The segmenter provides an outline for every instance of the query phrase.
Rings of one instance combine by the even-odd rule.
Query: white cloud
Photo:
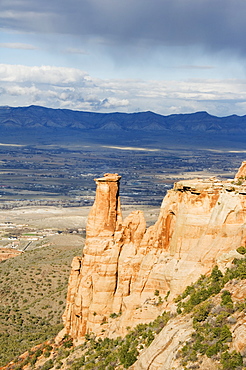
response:
[[[34,86],[28,87],[27,86],[25,87],[17,85],[13,85],[11,86],[5,87],[4,90],[5,94],[8,94],[12,96],[22,96],[33,95],[33,96],[39,93],[40,91],[39,89]]]
[[[22,43],[0,43],[0,48],[16,49],[27,50],[35,50],[38,48],[33,45]]]
[[[84,83],[88,80],[86,79],[87,74],[79,69],[72,68],[45,66],[37,67],[39,66],[28,67],[30,66],[0,64],[0,81],[11,82],[33,82],[37,83],[60,84],[65,84]]]
[[[27,105],[34,104],[57,108],[63,108],[104,112],[115,111],[129,112],[150,110],[161,114],[184,113],[206,110],[210,113],[217,115],[244,114],[246,98],[246,80],[232,79],[223,80],[219,79],[190,79],[179,81],[173,80],[169,81],[165,80],[161,81],[153,80],[149,81],[137,79],[99,79],[89,75],[85,72],[78,69],[46,66],[34,67],[8,65],[0,64],[0,89],[2,105]]]

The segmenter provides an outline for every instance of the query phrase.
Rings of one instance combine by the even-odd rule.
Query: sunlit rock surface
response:
[[[244,175],[246,161],[242,166],[234,180],[220,181],[215,178],[204,180],[199,179],[177,182],[164,198],[157,223],[147,229],[143,213],[139,211],[132,212],[126,219],[122,220],[119,195],[120,176],[116,174],[105,174],[103,178],[95,180],[97,184],[96,198],[88,219],[86,244],[82,256],[74,258],[69,282],[67,304],[63,318],[65,327],[60,337],[66,333],[72,336],[78,344],[88,332],[103,336],[111,336],[125,335],[127,327],[132,327],[139,323],[152,321],[165,309],[172,309],[173,299],[202,274],[208,274],[218,261],[222,269],[227,267],[235,256],[235,249],[245,244],[246,236],[245,222],[246,218],[246,185],[236,180]]]

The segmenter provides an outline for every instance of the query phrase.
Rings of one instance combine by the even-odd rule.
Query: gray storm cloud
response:
[[[32,0],[2,0],[0,7],[0,21],[3,29],[13,29],[25,32],[73,34],[83,37],[97,38],[107,43],[133,44],[144,41],[146,45],[155,43],[168,46],[200,46],[213,50],[232,49],[240,53],[245,53],[246,21],[245,23],[246,5],[246,0],[126,0],[122,1],[110,0],[62,0],[44,0],[40,1]]]

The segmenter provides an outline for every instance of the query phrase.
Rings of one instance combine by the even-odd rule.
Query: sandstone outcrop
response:
[[[168,370],[173,369],[180,370],[184,367],[180,367],[179,360],[176,360],[177,352],[181,349],[184,344],[190,337],[193,331],[192,322],[191,317],[184,316],[186,317],[182,317],[171,319],[166,326],[155,339],[152,343],[150,347],[146,348],[141,354],[138,360],[135,364],[130,367],[131,370]]]
[[[0,248],[0,262],[5,260],[11,258],[15,257],[21,254],[23,252],[14,249],[12,248]]]
[[[193,314],[183,315],[179,315],[171,319],[154,340],[149,347],[145,348],[140,354],[138,359],[130,368],[130,370],[171,370],[169,369],[181,370],[185,369],[180,360],[182,348],[186,342],[190,340],[191,336],[194,331],[192,323],[194,312]],[[232,339],[228,344],[230,352],[234,350],[241,354],[244,358],[246,354],[246,320],[244,311],[237,311],[236,308],[231,318],[233,323],[230,327],[232,335]],[[224,290],[230,291],[233,302],[242,304],[245,302],[246,294],[246,280],[237,280],[235,279],[230,281],[225,285]],[[205,356],[199,356],[199,361],[187,368],[191,369],[191,368],[203,370],[217,370],[221,368],[219,365],[218,359]],[[215,296],[210,300],[214,306],[215,311],[221,309],[220,302],[222,300]]]
[[[242,179],[244,179],[245,181],[246,177],[246,161],[243,161],[236,175],[235,176],[235,180]]]
[[[157,223],[147,229],[143,213],[139,211],[132,212],[126,219],[122,220],[120,208],[119,189],[120,176],[116,174],[106,174],[103,178],[97,179],[96,199],[88,219],[86,243],[82,257],[75,257],[72,264],[72,270],[69,282],[67,305],[63,318],[65,327],[60,336],[66,333],[71,335],[77,343],[88,333],[104,336],[113,336],[124,335],[128,326],[132,327],[139,323],[153,321],[165,308],[172,309],[173,298],[183,291],[185,287],[195,281],[202,274],[208,274],[219,259],[222,268],[230,262],[236,252],[230,253],[240,246],[245,246],[246,238],[246,185],[229,180],[222,182],[216,179],[184,181],[177,182],[164,198]],[[239,178],[244,170],[244,165]]]

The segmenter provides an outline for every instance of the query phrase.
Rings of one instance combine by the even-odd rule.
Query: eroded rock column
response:
[[[102,178],[95,179],[96,185],[97,183],[96,198],[94,204],[90,212],[88,219],[86,231],[87,239],[92,237],[101,236],[113,236],[115,232],[121,226],[122,222],[121,212],[120,208],[119,187],[119,182],[122,177],[117,174],[110,174],[106,173]]]
[[[120,250],[120,243],[115,243],[115,234],[122,228],[122,221],[119,196],[119,182],[121,177],[116,174],[105,174],[103,178],[95,179],[97,185],[96,198],[88,218],[87,228],[86,230],[87,236],[82,259],[75,257],[72,264],[72,270],[69,282],[67,304],[63,318],[65,325],[65,333],[69,334],[74,338],[82,338],[86,333],[95,332],[100,329],[100,324],[107,320],[112,308],[114,294],[117,287],[118,265],[118,261]]]

